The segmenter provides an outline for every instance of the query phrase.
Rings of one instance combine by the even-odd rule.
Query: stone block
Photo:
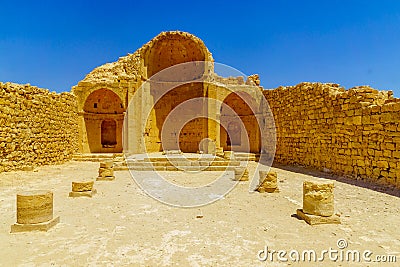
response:
[[[97,192],[97,190],[95,189],[88,191],[81,191],[75,192],[73,191],[69,192],[69,197],[93,197]]]
[[[17,194],[17,222],[11,226],[11,233],[17,232],[34,231],[36,230],[41,231],[46,231],[55,225],[59,222],[59,217],[53,218],[53,194],[51,191],[41,190],[34,191],[30,191],[22,192]]]
[[[334,186],[333,182],[308,181],[304,181],[303,186],[303,212],[307,214],[321,216],[332,216],[334,212],[334,196],[333,192]]]
[[[165,150],[161,153],[164,155],[179,155],[183,154],[181,150]]]
[[[247,168],[248,167],[241,166],[237,166],[239,167],[234,167],[234,180],[237,181],[248,181],[249,179],[249,174]]]
[[[259,185],[257,189],[255,190],[261,193],[267,192],[270,193],[274,192],[278,192],[277,175],[277,173],[273,171],[266,171],[260,170],[259,173]]]
[[[114,176],[114,172],[113,168],[99,168],[99,177],[110,177]]]
[[[11,233],[21,232],[36,231],[47,231],[54,226],[60,222],[60,217],[58,216],[46,222],[31,224],[24,224],[16,223],[12,225],[11,226]]]
[[[35,168],[32,166],[25,166],[21,169],[24,171],[34,171]]]
[[[72,182],[72,192],[79,192],[92,191],[93,189],[94,181],[83,181],[81,182]]]
[[[102,161],[104,162],[100,162],[100,168],[112,168],[113,166],[113,161]]]
[[[218,147],[217,149],[216,147],[216,156],[220,157],[224,157],[224,152],[222,147]]]
[[[298,218],[303,220],[307,222],[307,223],[311,225],[326,224],[341,224],[340,217],[336,215],[329,216],[329,217],[313,215],[305,213],[302,209],[297,209],[296,214]]]
[[[51,191],[39,190],[37,191],[30,191],[22,192],[17,194],[17,223],[22,224],[32,224],[46,222],[53,218],[53,194]]]
[[[233,160],[235,159],[235,155],[234,151],[224,151],[224,158],[228,160]]]
[[[108,176],[102,177],[100,176],[96,178],[96,181],[111,181],[115,180],[115,176]]]
[[[377,163],[377,167],[384,169],[387,169],[389,166],[387,161],[378,161]]]

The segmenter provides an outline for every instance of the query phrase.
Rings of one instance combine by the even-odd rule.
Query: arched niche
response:
[[[144,66],[147,68],[147,78],[151,77],[162,70],[181,63],[209,60],[209,53],[204,44],[193,36],[174,33],[168,33],[170,34],[163,35],[155,39],[153,44],[148,49],[145,54]],[[204,65],[200,67],[186,67],[178,70],[184,75],[179,75],[175,77],[171,77],[171,74],[161,75],[157,76],[157,80],[168,81],[176,81],[183,77],[197,78],[202,76],[206,70]],[[191,68],[190,73],[184,73],[189,68]]]
[[[86,100],[83,108],[84,112],[102,114],[119,114],[124,112],[124,107],[122,102],[119,96],[111,90],[102,88],[104,89],[99,89],[93,92],[88,96]]]
[[[220,129],[220,144],[223,149],[242,152],[246,152],[259,153],[261,144],[260,132],[257,119],[252,108],[256,107],[254,99],[250,95],[245,92],[231,92],[224,100],[220,110],[221,114],[220,119],[221,124]],[[237,115],[232,115],[232,111]],[[237,121],[239,116],[241,121]],[[248,139],[248,142],[245,140]]]
[[[88,153],[118,153],[122,152],[122,133],[125,109],[120,97],[112,91],[108,89],[103,88],[92,92],[86,99],[83,109],[84,127],[85,138],[83,138],[83,142],[84,152]]]

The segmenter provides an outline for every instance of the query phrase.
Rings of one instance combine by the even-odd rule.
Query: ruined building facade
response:
[[[215,74],[212,64],[205,64],[198,75],[213,80],[186,83],[157,98],[157,90],[170,81],[161,77],[158,85],[148,82],[150,78],[179,63],[202,62],[213,62],[212,55],[200,39],[188,33],[180,32],[163,32],[135,52],[94,69],[68,93],[57,94],[32,86],[0,82],[0,172],[20,169],[24,167],[65,162],[78,153],[121,153],[125,150],[134,153],[163,151],[162,142],[162,127],[170,113],[179,105],[191,99],[216,99],[238,114],[243,126],[236,125],[234,120],[224,114],[222,106],[206,104],[207,108],[195,119],[187,121],[178,133],[179,147],[183,152],[195,153],[201,151],[212,153],[229,150],[246,151],[257,154],[262,148],[267,129],[259,126],[258,122],[268,117],[257,93],[263,94],[273,115],[276,138],[275,162],[308,166],[329,172],[357,177],[379,184],[387,184],[400,187],[400,99],[394,98],[391,92],[376,90],[365,86],[346,90],[337,84],[303,83],[294,86],[265,90],[259,84],[257,76],[251,76],[245,81],[242,77],[232,78],[223,78]],[[200,143],[207,138],[214,143],[213,147]],[[149,109],[149,114],[144,119],[142,109]],[[139,89],[143,90],[139,98],[135,98]],[[260,91],[254,94],[254,87]]]
[[[256,153],[260,150],[260,140],[261,134],[257,126],[253,112],[244,104],[240,94],[246,94],[247,98],[259,101],[260,97],[252,97],[249,82],[245,84],[244,80],[235,78],[225,79],[214,74],[212,67],[213,57],[200,39],[188,33],[178,32],[166,32],[159,35],[134,53],[120,58],[117,62],[106,64],[95,69],[82,81],[72,88],[72,93],[77,97],[79,124],[79,153],[117,153],[123,150],[122,143],[124,118],[129,103],[131,103],[131,119],[127,120],[125,124],[133,124],[126,133],[136,137],[129,140],[131,153],[157,152],[163,150],[161,139],[162,135],[162,127],[168,115],[175,108],[186,101],[197,98],[208,98],[217,99],[230,107],[237,112],[242,119],[246,129],[241,129],[232,121],[226,123],[237,134],[232,134],[233,140],[229,140],[225,128],[217,123],[228,118],[220,116],[222,107],[210,107],[204,116],[189,121],[179,133],[179,148],[184,152],[198,152],[201,140],[208,138],[216,142],[216,146],[229,150],[249,150]],[[160,77],[157,83],[147,82],[150,78],[164,70],[181,63],[200,62],[211,62],[192,69],[196,75],[189,78],[196,78],[205,76],[212,77],[213,82],[183,82],[157,99],[158,92],[174,80],[170,78],[180,79],[185,73],[172,77]],[[143,95],[135,101],[133,97],[141,88]],[[249,145],[243,148],[244,140],[249,136]],[[150,114],[142,114],[145,108],[150,108]],[[142,121],[147,125],[139,125]],[[231,90],[224,90],[228,86]]]

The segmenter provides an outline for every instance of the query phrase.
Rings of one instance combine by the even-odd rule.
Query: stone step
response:
[[[72,160],[77,161],[87,161],[98,162],[106,160],[113,160],[117,159],[119,160],[123,160],[123,154],[121,153],[91,153],[87,154],[77,154],[73,155]]]
[[[210,162],[206,161],[191,161],[193,162],[187,161],[170,162],[166,161],[154,162],[138,161],[128,161],[128,165],[132,167],[150,167],[157,166],[168,167],[179,166],[179,167],[190,166],[240,166],[240,161],[214,161]],[[121,162],[119,162],[115,163],[115,166],[127,166],[126,160]]]
[[[219,171],[223,172],[224,171],[234,171],[236,167],[234,166],[210,166],[206,167],[194,166],[181,166],[177,167],[173,166],[153,166],[155,167],[147,166],[132,166],[129,170],[127,166],[115,166],[113,171],[124,171],[128,170],[137,171]]]
[[[209,166],[240,166],[240,161],[234,160],[236,161],[214,161],[210,162]]]
[[[239,158],[235,158],[236,160],[241,161],[256,161],[256,158],[249,158],[241,157]]]
[[[243,152],[229,151],[225,151],[224,154],[225,159],[230,159],[232,158],[237,161],[256,161],[257,157],[258,156],[254,153]]]
[[[199,157],[155,157],[153,158],[147,158],[141,159],[142,161],[149,162],[160,162],[177,161],[175,162],[182,161],[195,161],[204,160],[208,160],[210,161],[214,159],[215,158],[199,159]]]
[[[107,160],[111,160],[114,158],[88,158],[90,157],[86,158],[84,157],[78,158],[74,158],[73,156],[72,160],[77,161],[95,162],[99,162]]]
[[[236,152],[235,151],[234,158],[235,156],[235,160],[242,161],[255,161],[256,159],[256,155],[253,153]]]
[[[156,166],[152,167],[144,166],[133,166],[128,170],[137,171],[201,171],[201,168],[198,166],[184,166],[178,167],[170,166],[164,167],[166,166]],[[126,166],[127,170],[129,169]]]

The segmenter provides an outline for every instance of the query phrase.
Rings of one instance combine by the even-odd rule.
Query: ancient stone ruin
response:
[[[132,54],[120,57],[116,62],[105,64],[93,70],[68,93],[57,94],[28,84],[0,83],[0,172],[16,170],[48,164],[57,164],[67,161],[80,154],[107,153],[138,153],[163,151],[161,139],[163,125],[171,111],[183,102],[200,97],[219,100],[238,114],[242,122],[242,127],[229,116],[222,116],[224,111],[217,106],[209,104],[204,117],[194,119],[187,122],[177,135],[179,148],[184,154],[201,152],[222,155],[225,151],[250,152],[243,156],[255,160],[260,153],[262,143],[268,138],[268,128],[259,129],[257,121],[268,121],[272,119],[260,109],[254,110],[248,106],[249,101],[258,107],[261,102],[249,89],[256,87],[265,97],[272,113],[276,131],[276,148],[274,162],[292,165],[301,165],[378,184],[390,185],[400,188],[400,99],[394,98],[391,91],[379,91],[367,86],[356,87],[347,90],[339,85],[306,82],[296,85],[267,90],[261,87],[259,75],[250,75],[246,81],[241,77],[222,77],[215,73],[212,67],[213,58],[203,41],[189,33],[174,31],[163,32]],[[172,81],[160,74],[156,83],[149,82],[151,77],[176,64],[201,61],[210,62],[188,74],[207,78],[207,82],[201,81],[180,85],[160,98],[158,90]],[[138,101],[133,97],[142,86],[146,86]],[[141,110],[150,109],[148,118],[144,118]],[[131,138],[123,139],[124,130]],[[202,144],[207,137],[211,142]],[[225,129],[222,124],[229,125]]]
[[[110,181],[115,179],[113,161],[103,161],[105,162],[100,162],[100,168],[99,166],[98,176],[96,180],[105,181]]]
[[[83,196],[87,197],[91,197],[98,191],[94,188],[94,181],[82,181],[78,182],[72,182],[72,190],[69,194],[69,197],[79,197]]]
[[[53,194],[51,191],[41,190],[35,191],[29,191],[18,193],[16,197],[17,209],[17,222],[11,226],[11,232],[15,232],[38,231],[46,231],[55,225],[60,221],[60,217],[53,217]]]
[[[261,193],[265,192],[270,193],[279,192],[278,186],[277,173],[274,171],[268,171],[260,170],[259,173],[259,184],[256,190],[257,191]]]
[[[304,220],[311,225],[320,224],[340,224],[340,219],[334,212],[334,191],[333,193],[334,186],[333,182],[311,181],[304,181],[303,186],[303,209],[297,209],[297,215],[299,218]]]

